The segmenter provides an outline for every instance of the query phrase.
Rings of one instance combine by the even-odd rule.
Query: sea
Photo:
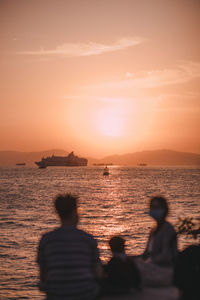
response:
[[[149,214],[149,199],[155,195],[164,195],[168,200],[170,210],[168,219],[176,228],[180,218],[192,217],[194,221],[200,222],[200,169],[196,167],[173,167],[151,166],[143,167],[109,166],[110,176],[103,176],[103,167],[98,166],[86,167],[52,167],[41,169],[34,167],[0,167],[0,299],[44,299],[44,295],[38,289],[38,268],[36,261],[37,247],[42,234],[59,226],[59,221],[54,208],[54,199],[57,194],[69,192],[79,196],[79,212],[80,218],[79,227],[94,235],[98,242],[101,258],[105,263],[111,255],[108,245],[109,238],[115,235],[121,235],[125,238],[127,253],[133,255],[141,254],[144,250],[149,232],[154,223]],[[178,239],[179,251],[190,244],[199,242],[191,237],[180,235]]]

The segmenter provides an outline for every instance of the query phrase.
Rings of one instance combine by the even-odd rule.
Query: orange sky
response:
[[[0,0],[0,35],[1,39],[0,54],[0,108],[0,150],[11,150],[30,151],[60,148],[69,151],[73,150],[81,154],[99,157],[109,154],[129,153],[134,151],[166,148],[183,151],[200,152],[200,141],[199,137],[200,117],[200,0],[194,0],[72,0]]]

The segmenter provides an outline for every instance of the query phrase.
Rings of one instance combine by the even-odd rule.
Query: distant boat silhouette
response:
[[[94,166],[104,166],[113,165],[113,163],[93,163]]]
[[[142,163],[138,164],[138,166],[147,166],[147,164],[145,163]]]
[[[40,165],[39,168],[41,169],[45,169],[47,167],[44,165]]]
[[[16,166],[25,166],[27,164],[25,163],[16,163]]]
[[[109,175],[109,170],[107,166],[104,168],[103,176],[104,175]]]

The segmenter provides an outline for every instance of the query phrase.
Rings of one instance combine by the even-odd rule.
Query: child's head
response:
[[[118,236],[115,236],[111,238],[109,242],[110,247],[112,252],[115,253],[124,253],[125,251],[125,241],[122,237]]]

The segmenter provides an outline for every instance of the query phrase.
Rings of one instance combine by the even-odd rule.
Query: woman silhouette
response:
[[[178,253],[177,246],[176,232],[173,227],[166,219],[168,212],[168,206],[167,202],[165,198],[160,196],[156,196],[151,199],[150,204],[150,209],[149,213],[152,218],[156,221],[156,226],[151,230],[143,257],[146,262],[152,262],[155,264],[162,266],[173,266],[175,262]]]
[[[167,202],[165,198],[160,196],[155,196],[150,201],[150,206],[149,213],[152,218],[156,221],[156,225],[152,229],[149,236],[146,248],[142,256],[139,257],[136,261],[142,277],[142,282],[144,286],[168,286],[172,284],[173,278],[173,273],[174,265],[178,252],[177,248],[177,244],[176,233],[173,227],[166,219],[168,212],[168,206]]]

